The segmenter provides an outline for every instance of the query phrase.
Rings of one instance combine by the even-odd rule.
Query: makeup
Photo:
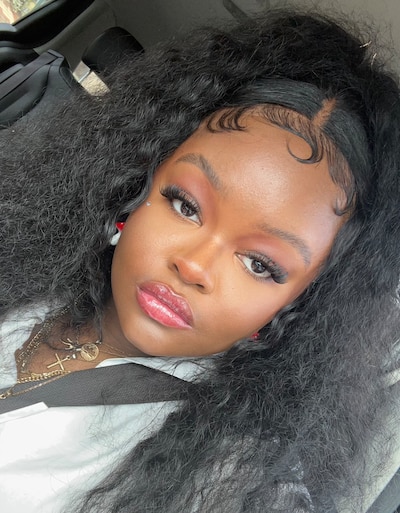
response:
[[[180,329],[190,329],[193,322],[193,316],[189,304],[183,297],[176,294],[166,285],[158,282],[147,282],[138,287],[137,292],[137,297],[138,303],[142,310],[151,318],[157,322],[165,326]]]

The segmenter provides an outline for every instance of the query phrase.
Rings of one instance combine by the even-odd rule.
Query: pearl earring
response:
[[[125,223],[123,222],[117,222],[115,224],[117,231],[111,238],[110,241],[110,245],[115,246],[116,246],[120,238],[122,230],[124,227]]]

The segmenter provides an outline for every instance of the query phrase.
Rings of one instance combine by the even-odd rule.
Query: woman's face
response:
[[[212,133],[203,125],[172,154],[157,170],[148,200],[129,216],[115,251],[112,267],[112,285],[113,299],[106,314],[108,335],[133,354],[169,356],[189,356],[206,355],[226,350],[240,339],[250,336],[270,321],[279,310],[293,301],[317,275],[343,222],[333,211],[344,195],[330,178],[326,160],[313,164],[301,164],[289,152],[303,159],[310,156],[310,148],[303,140],[287,131],[268,124],[258,116],[250,114],[244,118],[245,130]]]

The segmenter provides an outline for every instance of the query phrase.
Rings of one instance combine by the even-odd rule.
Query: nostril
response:
[[[181,256],[174,257],[174,259],[170,267],[177,275],[182,282],[188,285],[196,286],[201,292],[207,292],[212,289],[210,274],[206,267],[193,259],[185,258]]]

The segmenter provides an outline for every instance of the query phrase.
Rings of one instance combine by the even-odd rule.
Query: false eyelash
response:
[[[273,280],[278,284],[282,284],[286,283],[288,275],[287,271],[286,271],[278,264],[271,259],[267,258],[263,255],[254,253],[246,253],[245,255],[249,258],[251,258],[259,261],[263,264]],[[265,278],[257,278],[257,275],[252,273],[255,278],[261,280],[265,280]]]
[[[180,187],[176,185],[169,185],[160,189],[160,194],[169,200],[170,204],[173,200],[177,199],[188,204],[193,211],[200,217],[200,207],[196,200],[188,194],[185,190]]]

